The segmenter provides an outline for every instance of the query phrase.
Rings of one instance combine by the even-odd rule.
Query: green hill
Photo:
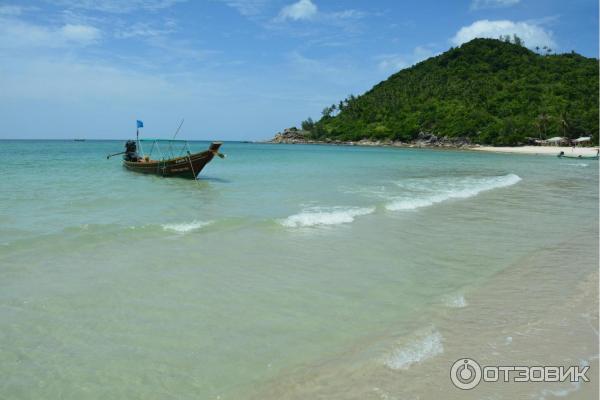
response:
[[[320,140],[329,139],[346,141],[363,139],[408,141],[414,139],[420,131],[441,136],[467,138],[472,142],[499,145],[510,145],[524,143],[526,137],[545,138],[555,136],[577,137],[581,135],[593,135],[594,143],[598,143],[598,119],[599,95],[598,60],[584,57],[575,53],[541,55],[517,44],[493,39],[476,39],[394,74],[361,96],[351,96],[336,105],[325,108],[322,119],[313,123],[310,119],[303,122],[303,129],[310,131],[311,139]]]

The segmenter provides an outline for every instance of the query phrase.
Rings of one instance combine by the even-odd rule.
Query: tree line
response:
[[[549,47],[537,48],[535,52],[525,48],[522,39],[515,35],[492,39],[476,39],[398,72],[360,96],[351,95],[336,104],[325,107],[319,120],[306,119],[301,125],[314,139],[351,140],[369,139],[411,141],[422,131],[440,136],[467,138],[474,143],[501,145],[522,144],[533,137],[541,139],[557,136],[572,138],[589,135],[598,144],[598,60],[584,57],[576,53],[554,54]]]

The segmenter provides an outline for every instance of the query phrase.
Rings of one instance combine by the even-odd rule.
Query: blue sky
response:
[[[590,57],[598,57],[598,0],[479,0],[449,1],[201,0],[48,0],[21,2],[0,2],[0,138],[127,138],[135,133],[135,119],[144,120],[144,135],[169,137],[183,117],[186,121],[179,136],[190,139],[251,140],[265,138],[310,116],[317,119],[324,107],[351,94],[360,94],[396,71],[476,37],[496,37],[501,34],[518,34],[530,47],[547,45],[558,52],[574,51]]]

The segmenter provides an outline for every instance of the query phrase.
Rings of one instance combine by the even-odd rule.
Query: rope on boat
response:
[[[191,156],[189,150],[187,155],[190,165],[193,175],[194,179],[198,182],[197,177],[194,170],[192,161],[191,160]]]
[[[191,158],[191,150],[189,146],[189,143],[185,142],[185,149],[187,150],[187,154],[188,160],[189,161],[193,176],[194,180],[195,180],[199,183],[197,176],[194,170],[193,164]],[[183,119],[182,122],[180,126],[180,128],[183,123]]]

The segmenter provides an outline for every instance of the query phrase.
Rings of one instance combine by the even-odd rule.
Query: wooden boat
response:
[[[205,166],[216,156],[223,158],[225,156],[218,151],[222,142],[212,142],[207,150],[195,153],[191,153],[187,141],[183,140],[143,139],[139,139],[136,141],[130,140],[125,143],[126,151],[114,154],[106,157],[123,154],[123,166],[129,170],[140,173],[151,174],[167,177],[180,177],[184,178],[195,179]],[[147,155],[143,152],[142,143],[151,143],[151,148]],[[153,152],[158,153],[158,158],[151,157]],[[180,147],[178,155],[174,147]],[[142,155],[140,156],[137,151],[138,146]],[[165,150],[165,143],[168,147]],[[161,150],[161,143],[163,147]]]
[[[599,152],[598,150],[596,155],[574,155],[576,154],[569,155],[564,153],[564,151],[561,151],[557,156],[557,157],[562,158],[577,159],[598,160],[599,158],[600,150]]]

